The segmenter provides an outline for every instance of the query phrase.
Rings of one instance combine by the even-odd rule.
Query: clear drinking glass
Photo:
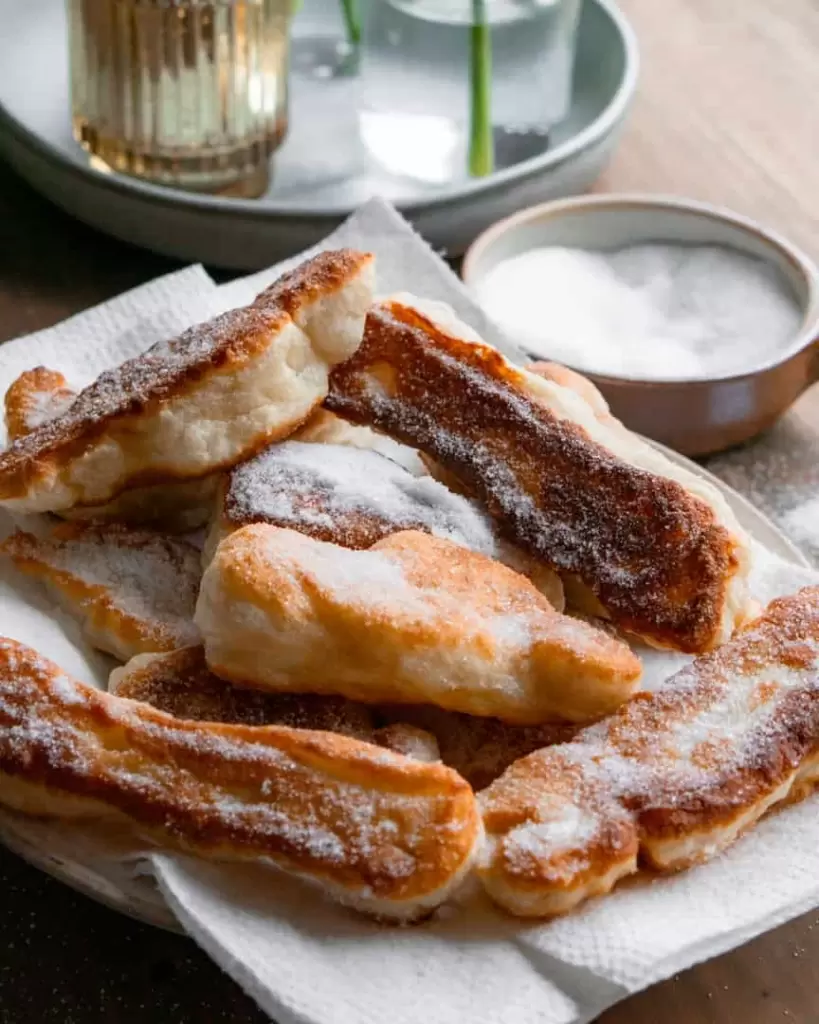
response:
[[[361,50],[360,133],[371,157],[389,172],[437,186],[486,171],[470,167],[470,144],[484,117],[496,168],[507,167],[547,149],[550,129],[568,114],[576,33],[581,0],[367,0]]]
[[[266,186],[269,158],[286,133],[288,26],[292,0],[68,0],[70,34],[73,129],[78,142],[91,154],[110,168],[158,183],[209,191],[236,187],[244,194],[259,194]]]

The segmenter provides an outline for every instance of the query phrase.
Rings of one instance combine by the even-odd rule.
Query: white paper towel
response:
[[[279,1024],[451,1024],[582,1024],[622,997],[680,969],[736,945],[819,903],[817,802],[811,801],[768,818],[750,835],[713,863],[669,879],[638,880],[548,926],[516,921],[500,913],[474,888],[423,926],[401,929],[380,927],[324,900],[299,883],[261,868],[227,868],[169,854],[154,854],[151,859],[157,881],[177,919],[202,946]],[[245,303],[287,265],[217,288],[199,267],[169,276],[48,330],[0,348],[0,393],[23,368],[44,362],[81,384],[107,366],[219,310]],[[515,353],[475,306],[452,272],[388,205],[373,200],[324,243],[365,247],[377,254],[380,292],[407,290],[449,302],[464,319],[513,357]],[[85,679],[100,680],[106,665],[85,648],[72,624],[54,615],[37,588],[10,574],[0,580],[0,608],[4,631],[34,645]],[[816,580],[815,573],[768,559],[756,587],[764,599]],[[752,478],[753,447],[725,462],[735,484]],[[652,654],[648,674],[656,682],[684,658]]]

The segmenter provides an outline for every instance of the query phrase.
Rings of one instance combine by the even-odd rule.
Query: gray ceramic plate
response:
[[[178,931],[179,926],[150,876],[134,870],[144,848],[126,833],[112,831],[104,834],[85,825],[80,826],[26,818],[3,810],[0,814],[0,841],[30,863],[75,889],[127,915],[156,926]],[[777,527],[744,498],[712,475],[682,456],[656,445],[672,461],[706,478],[722,492],[741,524],[753,538],[779,557],[796,565],[805,566],[808,562],[799,550]]]
[[[93,170],[70,136],[65,5],[53,0],[0,0],[3,29],[0,39],[0,151],[35,188],[82,221],[136,244],[183,259],[251,270],[271,264],[320,241],[353,209],[375,193],[391,199],[433,246],[457,255],[491,222],[531,203],[582,192],[596,179],[611,154],[635,90],[638,60],[634,35],[612,0],[585,0],[579,31],[574,96],[570,117],[553,132],[553,144],[545,153],[485,178],[434,192],[398,193],[377,178],[310,172],[306,163],[317,150],[316,141],[325,137],[320,125],[321,111],[310,108],[310,97],[294,89],[291,137],[277,156],[273,186],[269,193],[256,201],[198,195],[146,185],[123,176]],[[332,146],[323,147],[325,162]]]

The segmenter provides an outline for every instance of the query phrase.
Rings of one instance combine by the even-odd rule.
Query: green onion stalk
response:
[[[479,177],[491,174],[494,168],[494,144],[491,115],[491,31],[486,19],[486,0],[472,0],[472,23],[470,31],[470,132],[468,166],[470,176]]]

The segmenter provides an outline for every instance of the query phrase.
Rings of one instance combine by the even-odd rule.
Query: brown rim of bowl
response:
[[[672,379],[614,376],[575,366],[570,367],[599,381],[625,382],[642,385],[694,384],[747,379],[785,363],[819,341],[819,269],[810,257],[778,233],[763,227],[753,220],[724,207],[671,195],[640,193],[607,194],[602,193],[549,201],[526,208],[500,220],[483,231],[468,248],[462,262],[461,277],[468,289],[475,276],[475,267],[482,255],[505,233],[531,221],[579,210],[610,207],[617,210],[658,208],[693,214],[723,221],[756,236],[764,243],[774,248],[804,282],[806,294],[802,320],[793,340],[782,357],[740,373],[699,379]]]

